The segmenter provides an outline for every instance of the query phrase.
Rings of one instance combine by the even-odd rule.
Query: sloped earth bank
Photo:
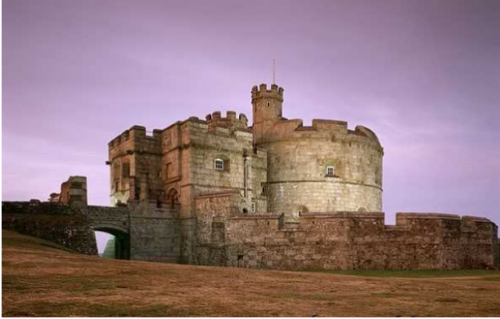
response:
[[[2,316],[158,316],[305,316],[388,316],[392,317],[431,316],[500,316],[500,271],[460,273],[461,277],[432,277],[408,278],[341,275],[328,273],[293,272],[195,266],[101,259],[61,250],[54,244],[3,230],[2,257]]]

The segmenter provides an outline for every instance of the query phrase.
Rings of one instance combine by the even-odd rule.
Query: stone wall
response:
[[[2,202],[2,228],[16,231],[22,234],[33,236],[54,242],[81,253],[93,255],[97,254],[95,237],[87,217],[81,210],[77,210],[71,209],[69,205],[52,203],[42,203],[37,200],[33,200],[29,202]]]
[[[125,233],[129,233],[129,227],[130,223],[129,216],[129,208],[122,206],[118,207],[98,206],[90,205],[83,212],[88,218],[89,222],[93,229],[106,231],[110,230],[114,230]]]
[[[267,179],[267,151],[260,149],[254,149],[251,132],[240,126],[234,130],[218,126],[210,128],[203,124],[190,124],[190,182],[193,186],[194,197],[204,193],[211,193],[219,191],[239,191],[247,201],[246,209],[250,212],[252,200],[257,205],[256,210],[267,211],[267,202],[262,193],[262,187]],[[224,170],[215,170],[215,159],[222,159],[224,163]],[[219,112],[215,112],[213,117],[217,117]],[[247,118],[240,114],[240,118]],[[228,117],[232,113],[228,112]]]
[[[87,203],[87,182],[86,177],[82,176],[70,176],[68,180],[62,183],[59,193],[51,193],[49,201],[52,203],[68,204],[72,208],[77,209],[81,209],[86,207]]]
[[[292,270],[309,269],[459,269],[484,268],[498,265],[498,226],[484,218],[443,214],[397,213],[396,225],[388,226],[384,224],[384,214],[369,212],[302,213],[294,222],[287,221],[282,213],[243,213],[241,208],[245,206],[245,200],[238,191],[199,194],[196,198],[196,223],[191,223],[179,217],[178,207],[158,207],[157,201],[130,201],[128,207],[111,207],[89,206],[84,210],[74,210],[63,204],[32,202],[3,202],[2,207],[3,228],[53,241],[76,251],[89,254],[97,254],[93,230],[107,231],[127,241],[120,245],[128,250],[126,258],[141,260],[223,266]]]
[[[220,112],[213,112],[205,121],[192,117],[185,121],[175,123],[162,131],[162,150],[163,186],[167,202],[179,206],[179,219],[181,242],[181,262],[190,263],[193,256],[194,235],[196,230],[195,199],[199,194],[221,191],[237,191],[243,194],[247,191],[247,203],[244,209],[251,210],[252,198],[262,210],[267,210],[266,201],[261,192],[263,182],[265,182],[267,161],[265,151],[254,148],[252,144],[252,136],[246,125],[246,117],[242,114],[237,118],[235,112],[228,112],[226,117],[221,117]],[[218,157],[225,161],[224,171],[215,170],[215,161]],[[259,188],[259,194],[254,196],[254,188],[257,184]],[[245,183],[245,173],[248,178]]]
[[[157,201],[135,201],[129,202],[130,220],[130,253],[131,259],[165,262],[181,262],[183,258],[181,250],[184,238],[182,237],[181,226],[181,222],[178,217],[179,213],[178,208],[167,206],[157,207]]]
[[[30,202],[2,202],[2,228],[16,231],[20,233],[52,241],[82,253],[96,255],[97,249],[94,231],[102,231],[114,235],[120,251],[117,258],[168,262],[179,262],[183,261],[181,249],[187,239],[183,238],[180,230],[181,222],[178,217],[178,207],[163,206],[159,208],[157,201],[129,201],[128,207],[87,206],[83,209],[76,210],[65,204],[55,203],[44,203],[34,200]]]
[[[197,232],[196,264],[292,270],[310,269],[463,269],[492,267],[496,262],[497,238],[497,226],[488,219],[444,214],[428,214],[398,213],[396,226],[385,226],[383,213],[359,213],[347,212],[325,213],[304,213],[294,222],[287,222],[282,214],[273,213],[263,214],[245,214],[238,211],[237,204],[232,204],[237,196],[228,194],[224,196],[197,198],[197,206],[200,210]]]

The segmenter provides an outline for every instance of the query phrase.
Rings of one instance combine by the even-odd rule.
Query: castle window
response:
[[[326,169],[326,176],[333,177],[334,175],[334,167],[332,166],[327,166]]]
[[[253,202],[251,204],[251,212],[255,213],[256,211],[256,204],[257,203]]]
[[[215,156],[214,169],[217,171],[226,172],[230,172],[230,161],[229,157],[224,154],[218,154]]]
[[[115,192],[119,191],[119,183],[117,180],[115,183]]]
[[[218,158],[218,159],[215,160],[215,170],[222,171],[224,171],[224,160]]]

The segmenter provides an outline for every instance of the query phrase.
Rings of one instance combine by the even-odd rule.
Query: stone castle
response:
[[[115,235],[117,257],[144,260],[210,265],[279,269],[450,269],[494,267],[498,262],[497,226],[486,218],[442,214],[397,213],[395,226],[385,225],[382,210],[382,165],[383,149],[375,133],[362,125],[349,130],[346,122],[329,120],[312,120],[312,126],[304,126],[302,120],[283,118],[284,89],[274,85],[261,84],[252,88],[253,125],[249,127],[246,115],[228,111],[224,118],[219,111],[208,115],[205,120],[194,117],[173,124],[162,130],[155,129],[149,134],[143,126],[134,126],[109,142],[109,158],[112,207],[89,206],[86,199],[86,181],[84,177],[72,177],[62,185],[61,194],[51,194],[51,200],[87,218],[78,223],[77,229],[105,230]],[[4,211],[33,216],[39,211],[50,212],[55,203],[3,203]],[[13,217],[3,222],[15,228],[22,228],[20,220]],[[81,251],[94,253],[95,249],[79,247]],[[64,237],[66,244],[72,240]]]
[[[135,126],[121,134],[109,143],[109,164],[111,168],[111,180],[112,204],[125,203],[130,199],[148,198],[172,205],[179,205],[181,219],[196,219],[196,199],[201,196],[231,192],[241,194],[240,212],[256,213],[263,212],[284,213],[286,220],[296,219],[300,213],[350,211],[355,212],[382,211],[382,163],[383,149],[374,133],[367,128],[358,125],[354,131],[348,130],[346,122],[327,120],[313,120],[312,126],[303,126],[302,120],[288,120],[282,116],[283,100],[283,89],[274,84],[269,89],[263,84],[252,88],[252,100],[254,124],[249,128],[245,114],[237,115],[229,110],[224,118],[219,111],[208,115],[204,121],[194,117],[182,122],[175,123],[163,130],[153,130],[152,135],[148,136],[144,127]]]

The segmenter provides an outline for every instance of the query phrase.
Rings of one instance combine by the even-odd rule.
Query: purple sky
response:
[[[254,85],[271,81],[272,58],[277,62],[277,83],[285,88],[284,117],[302,118],[308,126],[313,118],[345,120],[351,129],[360,124],[375,130],[385,148],[384,165],[384,207],[387,222],[392,223],[397,211],[437,212],[484,216],[500,224],[500,15],[500,1],[417,0],[365,1],[129,1],[3,0],[3,181],[3,200],[47,199],[69,175],[85,175],[88,179],[90,204],[105,205],[109,203],[109,168],[105,165],[108,142],[131,125],[163,129],[175,121],[197,116],[201,118],[215,110],[244,112],[251,119],[250,89]]]

